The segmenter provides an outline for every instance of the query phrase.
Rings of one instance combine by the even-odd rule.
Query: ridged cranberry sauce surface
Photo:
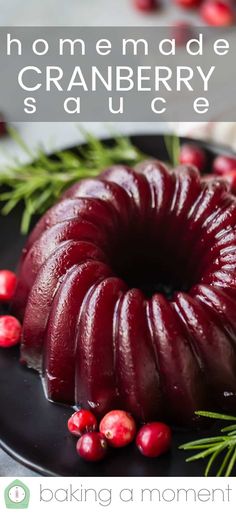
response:
[[[180,425],[189,425],[195,420],[194,411],[200,409],[236,411],[236,201],[222,180],[202,180],[194,167],[182,165],[170,172],[161,162],[144,162],[134,170],[124,166],[114,166],[96,178],[82,181],[67,190],[60,201],[45,214],[33,230],[23,252],[19,267],[19,279],[14,301],[14,312],[23,319],[21,361],[42,373],[48,399],[90,409],[100,418],[111,409],[128,410],[139,422],[163,420]]]

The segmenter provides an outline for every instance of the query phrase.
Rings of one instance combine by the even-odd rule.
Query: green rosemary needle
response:
[[[208,476],[212,472],[212,468],[215,464],[216,459],[221,460],[220,465],[218,463],[218,468],[215,473],[218,477],[223,476],[227,477],[230,476],[236,463],[236,417],[229,415],[205,411],[197,411],[196,415],[218,420],[235,421],[235,423],[225,427],[221,428],[221,434],[213,437],[204,438],[181,445],[180,449],[187,451],[199,451],[185,460],[189,462],[201,459],[208,459],[208,460],[205,470],[205,476]]]
[[[168,155],[169,161],[174,167],[178,165],[179,164],[180,150],[180,138],[176,135],[168,134],[164,136],[164,139],[165,145]]]

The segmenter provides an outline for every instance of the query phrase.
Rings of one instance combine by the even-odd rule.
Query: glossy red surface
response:
[[[153,422],[145,425],[140,429],[137,435],[136,440],[136,444],[139,450],[144,456],[149,457],[157,457],[165,453],[170,449],[171,445],[171,440],[172,436],[170,427],[164,423],[158,422]]]
[[[97,420],[94,414],[90,411],[83,409],[81,409],[72,414],[67,423],[68,428],[69,432],[78,437],[79,437],[83,434],[89,432],[94,432],[97,430],[98,426]]]
[[[131,443],[134,439],[137,431],[135,421],[131,414],[123,410],[112,410],[105,415],[102,419],[100,423],[99,428],[100,432],[105,436],[109,445],[115,448],[121,448]]]
[[[179,160],[181,164],[184,164],[189,165],[189,164],[193,165],[198,168],[200,172],[203,172],[206,167],[207,160],[206,158],[206,154],[204,150],[195,145],[184,144],[181,148],[180,151],[180,155]]]
[[[223,176],[235,170],[236,170],[236,159],[232,157],[223,155],[219,155],[213,160],[212,170],[214,174]]]
[[[15,293],[15,292],[17,281],[16,275],[11,271],[7,270],[0,270],[0,302],[7,302],[11,301]]]
[[[14,317],[9,315],[1,315],[0,318],[0,347],[7,348],[7,347],[11,347],[19,343],[21,337],[21,333],[22,329],[20,322]]]
[[[96,462],[101,460],[105,458],[106,454],[107,454],[108,448],[107,442],[103,434],[96,432],[91,432],[83,435],[78,441],[76,447],[77,452],[80,457],[87,461],[92,462]]]
[[[111,409],[120,408],[129,411],[140,421],[160,419],[181,424],[190,424],[195,420],[194,413],[196,409],[216,409],[236,411],[236,324],[234,318],[236,298],[236,200],[230,193],[227,184],[218,179],[202,180],[194,167],[183,165],[171,172],[159,161],[141,163],[135,171],[123,166],[116,166],[106,171],[97,179],[85,180],[73,186],[64,194],[63,199],[44,216],[34,229],[23,252],[19,268],[19,281],[14,304],[15,312],[23,317],[22,361],[41,372],[48,397],[53,400],[92,409],[100,417]]]
[[[233,24],[235,20],[235,16],[234,7],[230,1],[224,0],[205,0],[202,5],[200,9],[200,14],[204,21],[213,26],[229,26]]]

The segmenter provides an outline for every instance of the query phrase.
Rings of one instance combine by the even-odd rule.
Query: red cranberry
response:
[[[181,164],[189,164],[193,165],[198,168],[201,173],[204,169],[206,165],[206,155],[204,150],[199,147],[195,145],[189,144],[183,144],[181,148],[180,153],[180,157],[179,159]]]
[[[145,12],[149,12],[153,11],[157,8],[157,4],[156,0],[133,0],[134,4],[134,5],[138,11],[139,10]]]
[[[10,301],[13,297],[15,291],[17,280],[17,279],[16,275],[12,272],[8,270],[0,270],[0,301]]]
[[[136,438],[136,444],[138,448],[142,454],[148,457],[157,457],[163,454],[168,451],[171,445],[171,436],[172,438],[170,427],[163,423],[157,422],[152,422],[154,423],[149,423],[143,426],[139,431]]]
[[[189,9],[195,8],[199,6],[201,4],[202,0],[175,0],[175,3],[180,6],[184,8]]]
[[[134,420],[132,416],[128,413],[122,410],[113,410],[106,414],[101,421],[99,429],[105,436],[109,444],[114,447],[123,447],[127,445],[133,441],[135,437],[136,433],[136,425]]]
[[[213,163],[212,170],[214,174],[219,175],[223,175],[227,174],[233,170],[236,169],[236,158],[220,155],[216,157]]]
[[[0,113],[0,138],[7,135],[8,131],[7,130],[7,126],[6,122],[2,113]]]
[[[93,413],[87,410],[83,409],[81,409],[73,414],[69,419],[67,425],[68,425],[68,429],[72,434],[77,436],[80,437],[83,433],[88,432],[92,432],[96,431],[98,426],[96,417],[95,417]]]
[[[181,46],[186,45],[186,44],[190,39],[194,37],[195,33],[194,28],[190,23],[182,21],[176,21],[171,28],[171,33],[170,37],[174,39],[176,43],[177,46]]]
[[[15,345],[19,343],[21,336],[21,334],[22,328],[20,323],[15,317],[8,315],[4,316],[0,316],[0,347],[10,347]]]
[[[226,1],[222,0],[205,0],[200,10],[200,14],[204,21],[206,21],[209,25],[216,26],[228,26],[233,24],[235,19],[234,10],[231,4]]]
[[[106,456],[108,448],[107,442],[103,434],[99,432],[92,432],[84,434],[78,441],[76,448],[77,452],[82,459],[89,461],[93,461],[93,462],[102,460]]]
[[[223,176],[224,178],[230,186],[230,190],[235,196],[236,194],[236,169],[229,172]]]

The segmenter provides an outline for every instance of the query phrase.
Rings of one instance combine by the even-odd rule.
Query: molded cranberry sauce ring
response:
[[[19,279],[14,302],[14,313],[23,319],[23,333],[21,349],[21,361],[41,372],[48,397],[53,400],[90,409],[100,418],[114,407],[127,410],[139,421],[165,420],[179,424],[190,424],[194,419],[194,412],[198,409],[235,411],[236,407],[236,231],[236,200],[228,190],[227,184],[214,177],[210,180],[201,179],[195,167],[181,165],[171,172],[161,163],[157,161],[140,164],[136,171],[124,166],[114,166],[95,179],[83,180],[66,191],[62,199],[43,216],[32,232],[23,252],[19,268]]]

